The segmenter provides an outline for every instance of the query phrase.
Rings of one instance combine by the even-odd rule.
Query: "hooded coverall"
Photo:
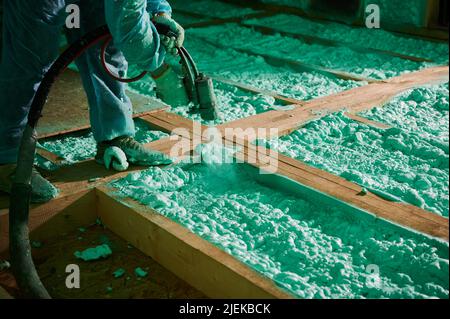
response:
[[[110,69],[115,73],[126,72],[128,63],[135,64],[148,71],[153,71],[162,65],[165,55],[165,49],[160,44],[159,36],[151,20],[152,15],[159,13],[171,13],[171,6],[164,0],[5,0],[4,5],[2,59],[0,66],[0,164],[16,163],[19,144],[32,100],[45,73],[59,54],[59,42],[61,30],[65,25],[67,15],[66,9],[69,4],[77,4],[80,9],[81,27],[77,29],[66,29],[67,42],[72,43],[90,31],[107,24],[113,36],[114,44],[108,48],[106,60]],[[101,43],[89,50],[76,61],[88,99],[93,133],[97,142],[108,141],[121,136],[134,136],[135,130],[132,118],[132,105],[125,92],[125,85],[109,77],[104,70],[100,60]]]

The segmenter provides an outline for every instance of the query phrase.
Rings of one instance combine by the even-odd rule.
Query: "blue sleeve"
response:
[[[107,24],[113,37],[115,46],[122,51],[128,63],[138,65],[139,67],[148,71],[154,71],[163,64],[165,56],[165,50],[160,44],[160,38],[151,20],[152,11],[149,11],[148,3],[152,2],[152,6],[159,4],[158,8],[167,8],[164,1],[132,0],[105,0],[105,11]]]
[[[148,4],[147,11],[154,15],[158,13],[165,13],[172,14],[172,10],[170,4],[165,0],[147,0],[147,6]]]

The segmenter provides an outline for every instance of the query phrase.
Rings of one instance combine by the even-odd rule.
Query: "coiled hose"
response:
[[[39,277],[32,259],[28,225],[29,217],[29,209],[31,193],[31,180],[37,141],[36,127],[51,89],[57,78],[69,65],[88,49],[102,40],[107,39],[111,36],[107,26],[102,26],[86,35],[66,49],[52,65],[44,77],[36,93],[30,108],[27,124],[22,137],[18,155],[17,167],[11,191],[9,213],[9,230],[11,266],[19,288],[24,298],[35,298],[48,299],[50,296]]]

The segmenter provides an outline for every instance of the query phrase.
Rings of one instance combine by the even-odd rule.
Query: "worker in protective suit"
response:
[[[171,18],[171,6],[164,0],[13,0],[4,2],[4,15],[2,57],[0,68],[0,191],[9,192],[16,165],[19,144],[33,97],[44,75],[59,54],[59,35],[66,22],[66,7],[70,4],[78,4],[81,14],[81,29],[67,29],[66,34],[70,44],[91,31],[107,23],[113,37],[113,45],[108,48],[106,59],[109,69],[117,74],[125,73],[129,64],[134,64],[143,70],[160,73],[167,53],[176,54],[176,47],[182,46],[184,39],[184,29]],[[101,63],[100,57],[101,43],[89,50],[76,61],[89,102],[92,130],[97,143],[97,161],[102,163],[104,151],[109,147],[115,146],[123,151],[131,163],[143,165],[171,164],[171,159],[160,153],[145,148],[134,139],[135,129],[132,117],[132,105],[125,92],[125,85],[116,81],[107,75]],[[34,170],[32,180],[32,202],[46,202],[58,195],[55,187]],[[176,37],[159,37],[153,22],[167,25]],[[157,89],[163,94],[170,91],[166,80],[160,83],[156,80]]]

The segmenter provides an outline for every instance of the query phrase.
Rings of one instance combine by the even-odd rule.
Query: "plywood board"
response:
[[[52,89],[47,103],[44,108],[43,115],[38,124],[38,136],[42,138],[73,132],[89,128],[90,124],[87,98],[83,88],[80,76],[77,72],[70,70],[66,70],[59,78]],[[159,110],[167,108],[166,105],[154,99],[130,92],[128,93],[133,105],[134,117],[136,117]]]

